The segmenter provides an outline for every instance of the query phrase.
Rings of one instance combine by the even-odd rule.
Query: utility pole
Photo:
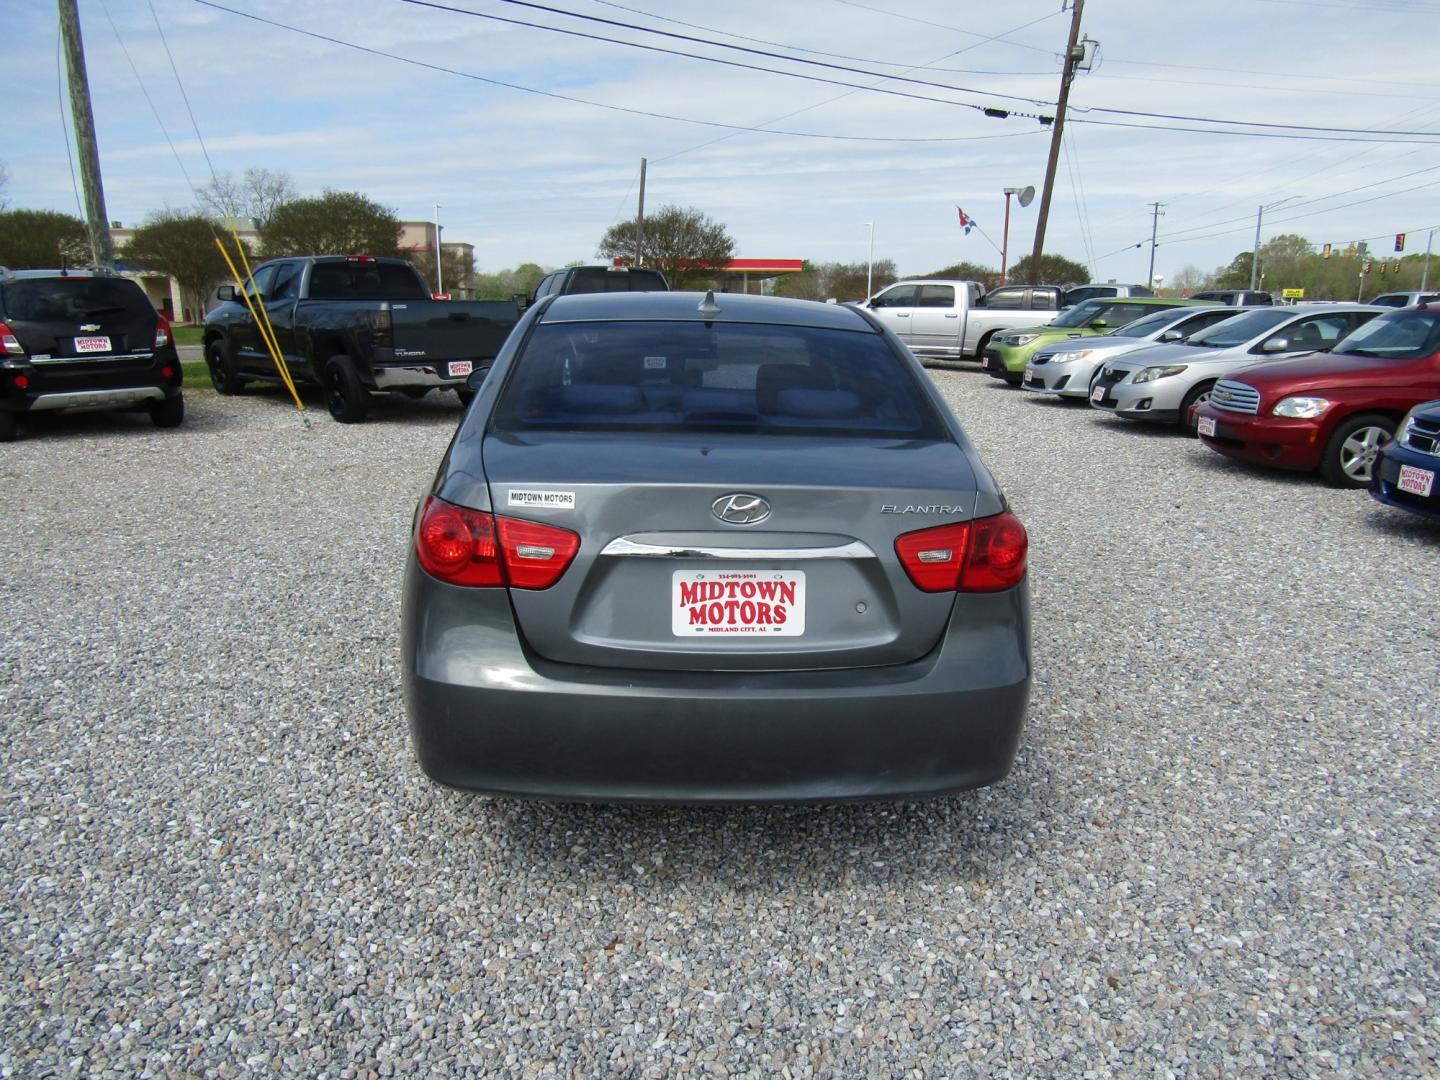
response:
[[[1435,230],[1431,230],[1428,236],[1425,261],[1423,265],[1422,276],[1422,280],[1420,286],[1422,292],[1427,289],[1431,252]]]
[[[1074,74],[1084,0],[1073,0],[1072,20],[1064,61],[1061,84],[1052,131],[1052,137],[1033,247],[1029,277],[1029,283],[1033,285],[1039,281],[1045,234],[1070,87]]]
[[[1153,289],[1156,241],[1157,237],[1158,218],[1161,214],[1161,208],[1167,204],[1157,202],[1152,204],[1152,230],[1151,247],[1148,276],[1145,285]]]
[[[99,158],[76,0],[58,0],[60,23],[66,57],[70,97],[93,262],[99,266],[113,268],[115,262],[101,178]]]
[[[1265,207],[1261,204],[1257,211],[1257,221],[1254,244],[1252,251],[1252,264],[1249,288],[1253,291],[1258,288],[1258,271],[1261,224]]]
[[[634,265],[638,267],[643,265],[644,211],[647,160],[642,157],[640,170],[639,193]]]
[[[873,275],[874,223],[870,222],[866,224],[869,231],[869,253],[867,265],[867,288],[866,293],[867,301],[873,294]]]

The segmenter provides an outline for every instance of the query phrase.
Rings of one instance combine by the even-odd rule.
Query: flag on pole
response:
[[[956,207],[960,225],[967,236],[975,225],[973,218],[967,216],[959,206]]]

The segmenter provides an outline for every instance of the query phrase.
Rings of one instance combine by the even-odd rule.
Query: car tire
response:
[[[332,417],[340,423],[357,423],[363,421],[368,413],[369,405],[369,393],[361,381],[352,359],[347,354],[330,357],[324,372],[324,384],[327,406]]]
[[[18,436],[19,418],[18,413],[0,408],[0,442],[8,442],[15,441]]]
[[[223,340],[215,339],[206,345],[205,358],[213,388],[221,395],[228,396],[240,393],[243,389],[245,384],[236,371],[234,364],[227,354]]]
[[[476,391],[470,389],[464,386],[455,388],[455,392],[462,408],[468,407],[470,403],[476,395]]]
[[[1178,425],[1188,433],[1192,434],[1196,433],[1196,425],[1191,423],[1190,418],[1191,409],[1208,401],[1215,385],[1214,380],[1198,384],[1186,394],[1181,404],[1177,421]]]
[[[185,412],[183,396],[178,394],[173,397],[168,397],[159,402],[152,403],[148,408],[149,415],[155,426],[161,428],[172,428],[179,427],[184,420]]]
[[[1327,443],[1321,459],[1320,470],[1326,482],[1337,487],[1359,488],[1368,486],[1373,466],[1380,447],[1392,439],[1397,425],[1395,420],[1379,414],[1361,414],[1344,421],[1335,429]]]

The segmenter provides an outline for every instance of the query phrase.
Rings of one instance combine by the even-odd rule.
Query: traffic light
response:
[[[1322,259],[1327,259],[1331,258],[1332,246],[1330,243],[1323,244],[1322,255]]]
[[[1406,234],[1402,232],[1396,234],[1395,238],[1394,249],[1395,252],[1403,252]]]
[[[1392,265],[1392,273],[1398,274],[1401,269],[1401,265],[1400,261],[1395,261]]]
[[[1366,274],[1370,274],[1373,265],[1372,260],[1366,259],[1363,265],[1362,273]]]
[[[1379,264],[1378,271],[1379,274],[1384,275],[1387,271],[1387,264],[1383,261]]]

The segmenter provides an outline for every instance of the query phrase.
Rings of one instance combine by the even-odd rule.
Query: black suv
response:
[[[567,295],[577,293],[648,291],[669,291],[669,285],[662,273],[655,269],[607,266],[570,266],[548,274],[537,286],[530,299],[532,304],[551,294]]]
[[[176,427],[183,422],[182,373],[167,321],[157,313],[138,283],[104,271],[48,270],[8,271],[0,267],[0,441],[11,441],[17,436],[19,415],[25,412],[144,408],[158,427]]]

